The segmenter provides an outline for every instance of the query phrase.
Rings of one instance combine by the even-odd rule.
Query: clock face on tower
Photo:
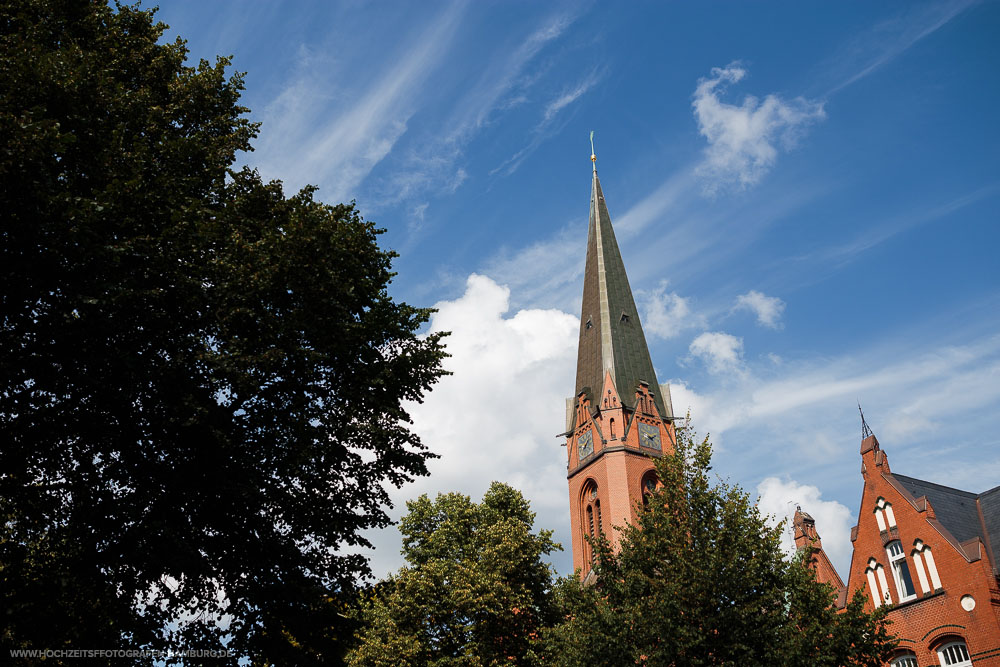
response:
[[[578,439],[578,459],[582,461],[582,460],[594,452],[593,444],[593,435],[592,431],[588,429]]]
[[[640,423],[639,426],[640,444],[651,449],[661,450],[661,438],[659,428],[650,424]]]

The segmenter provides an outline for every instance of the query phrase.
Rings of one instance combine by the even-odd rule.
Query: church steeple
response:
[[[597,172],[594,151],[590,157],[594,164],[575,395],[567,403],[567,476],[569,489],[574,565],[586,579],[590,577],[593,558],[592,541],[603,533],[608,537],[613,548],[618,549],[621,526],[634,522],[647,493],[658,484],[653,459],[673,451],[675,437],[669,390],[658,385]]]
[[[604,384],[605,374],[609,373],[622,402],[627,408],[634,408],[635,392],[641,381],[648,384],[660,415],[667,416],[639,318],[596,169],[596,158],[592,152],[593,170],[587,253],[586,258],[576,381],[576,395],[583,391],[596,406],[595,392],[600,392]]]

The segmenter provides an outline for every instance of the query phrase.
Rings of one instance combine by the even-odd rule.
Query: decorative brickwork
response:
[[[858,524],[852,531],[853,555],[845,587],[823,551],[811,517],[799,510],[794,518],[796,546],[811,544],[820,549],[812,563],[819,580],[825,581],[841,591],[840,604],[857,590],[863,590],[870,608],[883,604],[890,604],[891,631],[900,638],[900,655],[912,656],[919,666],[962,664],[966,653],[973,665],[1000,666],[1000,579],[993,556],[995,544],[1000,537],[988,528],[998,525],[997,502],[1000,486],[979,495],[892,473],[888,459],[874,435],[864,438],[861,447],[863,487]]]

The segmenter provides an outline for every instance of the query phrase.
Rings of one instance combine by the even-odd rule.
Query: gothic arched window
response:
[[[656,490],[658,483],[658,478],[654,469],[645,473],[642,478],[640,484],[640,489],[642,496],[643,507],[647,507],[649,495]]]
[[[582,528],[585,537],[595,539],[603,530],[600,502],[598,496],[598,485],[591,479],[584,484],[582,495],[583,517],[584,522]],[[594,556],[592,547],[585,538],[584,545],[585,560],[588,564],[593,562]]]

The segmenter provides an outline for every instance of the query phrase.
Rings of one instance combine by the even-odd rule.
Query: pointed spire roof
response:
[[[602,390],[606,371],[610,373],[621,402],[627,407],[634,408],[635,391],[641,381],[648,383],[660,416],[667,416],[641,325],[596,169],[596,157],[592,154],[593,170],[588,239],[577,366],[576,393],[586,392],[595,408],[599,405],[599,397],[594,394]]]

